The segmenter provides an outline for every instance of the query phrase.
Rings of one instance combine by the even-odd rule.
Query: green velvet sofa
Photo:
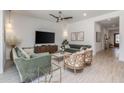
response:
[[[91,45],[83,45],[73,44],[69,44],[69,47],[64,49],[65,52],[68,52],[73,53],[79,51],[83,49],[86,50],[87,48],[91,48]]]
[[[22,49],[18,48],[13,48],[12,52],[13,54],[13,60],[18,71],[20,78],[20,82],[30,82],[34,79],[38,77],[38,75],[42,75],[38,73],[40,73],[40,71],[41,71],[47,68],[47,67],[50,68],[51,66],[51,55],[48,53],[33,54],[30,56],[26,55]]]

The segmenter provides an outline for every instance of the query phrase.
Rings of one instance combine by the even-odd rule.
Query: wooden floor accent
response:
[[[64,71],[63,66],[63,62],[61,62],[58,64],[59,63],[55,61],[56,60],[51,61],[61,66],[62,68],[62,83],[117,83],[122,82],[123,84],[124,80],[124,62],[119,62],[118,59],[118,49],[110,49],[108,50],[102,51],[98,53],[94,56],[92,65],[85,68],[84,68],[83,72],[82,70],[80,71],[75,75],[72,70],[66,69]],[[0,82],[19,82],[19,77],[16,69],[14,65],[13,67],[8,67],[5,72],[4,74],[0,75]],[[55,76],[53,77],[59,78],[58,72],[55,72]]]

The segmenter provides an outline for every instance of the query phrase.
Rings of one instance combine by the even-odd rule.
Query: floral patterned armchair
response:
[[[84,60],[85,57],[84,52],[79,52],[75,53],[71,55],[65,55],[64,58],[64,68],[69,68],[74,70],[74,72],[75,74],[77,69],[78,70],[85,68],[84,67],[85,58]]]
[[[87,65],[91,65],[93,56],[93,52],[92,49],[89,49],[85,50],[85,64]]]

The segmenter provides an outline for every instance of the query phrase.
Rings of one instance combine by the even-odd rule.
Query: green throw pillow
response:
[[[17,54],[18,57],[26,58],[26,56],[21,52],[19,48],[16,47],[15,50]]]

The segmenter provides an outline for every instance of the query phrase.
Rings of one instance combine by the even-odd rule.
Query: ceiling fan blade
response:
[[[56,22],[60,22],[64,19],[61,18],[61,19],[58,18]]]
[[[66,18],[62,18],[65,19],[72,19],[74,17],[64,17]]]
[[[48,14],[51,16],[58,19],[58,17],[52,14]]]

